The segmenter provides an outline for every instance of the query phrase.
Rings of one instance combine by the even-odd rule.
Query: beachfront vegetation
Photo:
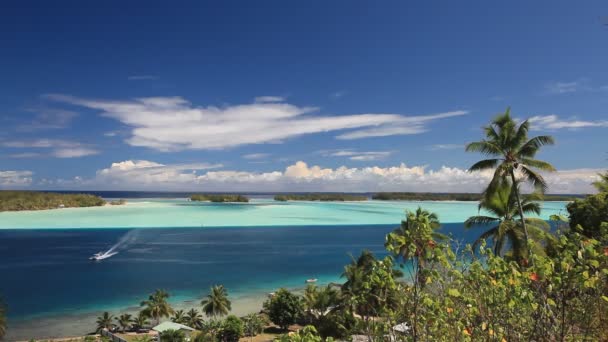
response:
[[[219,317],[227,315],[231,309],[231,303],[228,297],[228,293],[226,289],[223,285],[217,285],[211,287],[210,292],[205,299],[201,301],[205,315],[209,317]]]
[[[97,196],[89,194],[70,194],[42,192],[24,191],[0,191],[0,211],[44,210],[47,209],[54,209],[66,207],[84,207],[103,206],[106,202],[101,198]]]
[[[203,317],[198,310],[197,310],[193,308],[186,313],[186,315],[183,320],[183,324],[198,329],[202,326],[203,322]]]
[[[282,330],[286,330],[290,325],[294,324],[303,317],[304,308],[303,303],[301,298],[284,289],[280,289],[264,303],[264,309],[268,314],[271,321],[279,326]]]
[[[488,126],[484,127],[485,139],[467,144],[466,151],[481,153],[492,158],[479,161],[469,168],[470,172],[492,169],[494,173],[493,177],[483,195],[491,195],[502,185],[510,180],[519,214],[525,245],[529,252],[528,241],[530,240],[520,195],[520,182],[526,182],[530,184],[540,193],[544,194],[547,187],[545,180],[537,170],[550,171],[555,171],[554,167],[549,163],[534,158],[542,146],[554,144],[554,139],[550,136],[537,136],[528,140],[528,133],[530,124],[528,119],[519,124],[510,116],[510,107],[502,114],[497,117]],[[519,180],[515,175],[518,173]]]
[[[105,329],[108,330],[112,330],[115,326],[114,321],[113,323],[114,316],[112,315],[108,312],[104,312],[101,316],[98,317],[96,323],[97,325],[96,332],[100,332]]]
[[[157,289],[154,293],[150,295],[148,299],[141,302],[140,305],[143,309],[142,311],[144,315],[150,318],[155,320],[157,325],[162,317],[168,317],[175,312],[167,301],[170,296],[169,293],[163,290]]]
[[[169,329],[164,331],[160,334],[160,341],[163,342],[181,342],[185,341],[186,337],[184,332],[180,330],[173,330]]]
[[[481,215],[473,216],[465,221],[465,228],[478,228],[487,229],[473,244],[473,249],[477,250],[482,242],[491,241],[494,254],[505,256],[508,247],[510,253],[506,257],[519,261],[528,258],[528,253],[519,216],[519,210],[512,186],[509,181],[501,184],[492,192],[487,194],[479,201],[479,209],[491,214],[493,216]],[[546,221],[534,218],[525,218],[535,251],[542,254],[544,250],[543,246],[554,241],[553,237],[549,232],[549,226]],[[543,197],[539,194],[535,193],[527,196],[523,196],[521,202],[523,213],[540,215],[541,206],[538,200]]]
[[[204,201],[217,203],[232,202],[249,202],[249,198],[245,196],[236,194],[194,194],[189,198],[193,201]]]
[[[229,315],[223,322],[221,330],[219,336],[220,341],[225,342],[238,342],[240,338],[244,333],[244,326],[242,320],[237,317],[233,315]]]
[[[258,314],[250,314],[242,318],[244,330],[243,329],[244,336],[247,336],[251,338],[263,332],[264,328],[268,323],[265,318]]]
[[[275,195],[274,198],[275,201],[364,201],[368,200],[368,197],[360,195],[347,194],[341,193],[309,193],[307,194],[285,194]]]

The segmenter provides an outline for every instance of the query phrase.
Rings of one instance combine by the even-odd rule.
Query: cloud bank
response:
[[[130,145],[150,148],[162,151],[175,151],[191,149],[220,149],[250,144],[277,143],[283,140],[307,134],[349,130],[337,136],[338,139],[355,139],[396,135],[418,134],[428,130],[428,125],[431,121],[468,114],[466,111],[454,111],[430,115],[416,116],[406,116],[398,114],[380,114],[318,115],[319,108],[314,107],[303,107],[286,103],[284,98],[276,96],[257,97],[254,103],[221,107],[209,106],[205,107],[197,106],[180,97],[152,97],[121,101],[85,99],[68,95],[50,94],[44,97],[54,101],[85,107],[100,111],[102,116],[115,119],[131,128],[131,136],[125,141]]]
[[[87,145],[74,141],[54,139],[36,139],[34,140],[17,140],[0,142],[0,146],[15,149],[25,149],[50,150],[50,152],[30,152],[10,154],[9,156],[13,158],[27,158],[44,157],[67,158],[75,158],[98,154],[101,152]]]
[[[301,160],[287,167],[282,171],[258,172],[250,172],[231,170],[218,170],[222,165],[202,163],[194,164],[167,165],[145,160],[127,160],[98,171],[93,179],[58,180],[53,184],[59,187],[71,186],[92,189],[141,190],[224,191],[262,191],[267,192],[280,191],[284,192],[297,191],[359,192],[394,191],[435,192],[481,192],[492,176],[492,172],[480,172],[470,173],[463,169],[445,166],[435,170],[430,170],[424,166],[408,166],[404,164],[390,167],[371,167],[351,168],[343,166],[335,169],[309,165]],[[597,178],[598,169],[579,169],[554,172],[545,175],[551,193],[590,193],[594,191],[590,184]]]
[[[30,186],[32,183],[32,179],[33,171],[0,171],[0,186],[7,189],[14,188],[20,188]]]
[[[578,118],[563,119],[553,114],[554,115],[534,116],[529,119],[532,129],[539,130],[548,130],[571,129],[577,129],[593,127],[608,127],[608,120],[591,121],[576,119]]]

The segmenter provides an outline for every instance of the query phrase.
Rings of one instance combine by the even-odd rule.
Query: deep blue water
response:
[[[176,299],[194,298],[205,294],[212,284],[224,284],[233,296],[285,286],[303,286],[305,278],[318,278],[322,281],[336,281],[350,259],[349,254],[357,255],[364,249],[368,249],[380,256],[384,254],[384,237],[395,225],[370,225],[366,226],[316,226],[294,227],[138,229],[130,233],[125,229],[14,230],[0,230],[0,294],[8,306],[9,320],[18,320],[42,315],[94,311],[135,306],[157,288],[167,289]],[[112,258],[96,263],[87,259],[92,253],[107,249],[127,233],[134,241]],[[445,224],[442,230],[469,241],[478,232],[464,232],[461,224]]]

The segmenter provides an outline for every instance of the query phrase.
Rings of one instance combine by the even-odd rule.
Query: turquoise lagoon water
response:
[[[192,203],[183,199],[130,200],[126,206],[53,210],[30,212],[0,213],[0,295],[9,307],[9,340],[72,335],[87,333],[94,327],[95,316],[105,309],[117,314],[135,306],[155,289],[162,288],[171,292],[173,303],[199,307],[198,302],[212,284],[225,284],[233,299],[255,295],[259,298],[280,287],[303,287],[305,279],[318,278],[320,283],[338,281],[344,265],[350,261],[350,254],[357,255],[366,248],[380,256],[384,254],[384,236],[400,222],[406,209],[414,209],[420,206],[438,213],[443,224],[443,232],[465,241],[472,241],[480,232],[475,230],[464,231],[462,222],[469,216],[477,213],[476,202],[383,202],[377,201],[334,203],[304,202],[276,202],[266,199],[255,199],[247,204],[226,204]],[[119,247],[116,256],[97,263],[87,260],[93,253],[107,249],[121,240],[126,242]],[[541,217],[545,219],[565,208],[565,202],[546,202]]]
[[[253,199],[250,203],[236,204],[220,204],[196,202],[191,202],[181,199],[171,200],[130,200],[127,205],[86,208],[74,208],[40,211],[0,213],[0,229],[9,229],[32,228],[36,229],[57,228],[111,228],[194,227],[235,227],[268,226],[338,225],[385,224],[396,224],[403,218],[405,209],[413,210],[420,206],[437,213],[442,223],[462,223],[470,216],[477,214],[477,202],[427,201],[423,202],[413,201],[320,202],[279,202],[268,199]],[[566,202],[545,202],[541,217],[547,219],[552,214],[556,214],[563,210]]]

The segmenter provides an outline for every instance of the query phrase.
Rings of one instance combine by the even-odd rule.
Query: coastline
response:
[[[20,320],[9,320],[9,327],[6,340],[28,340],[34,338],[39,339],[62,338],[69,336],[83,336],[95,331],[96,320],[104,311],[108,311],[115,316],[126,313],[135,315],[142,309],[138,306],[125,306],[111,309],[98,311],[89,311],[73,313],[46,314]],[[275,288],[263,290],[257,289],[253,292],[241,293],[230,296],[232,307],[230,313],[240,317],[252,313],[261,312],[264,301],[268,298],[269,293],[278,290]],[[194,308],[201,311],[200,301],[204,298],[200,296],[193,298],[188,298],[170,302],[174,310],[187,310]],[[299,293],[303,291],[305,287],[284,287],[292,292]],[[329,283],[317,283],[318,286],[324,286]],[[169,320],[166,318],[160,321]]]

